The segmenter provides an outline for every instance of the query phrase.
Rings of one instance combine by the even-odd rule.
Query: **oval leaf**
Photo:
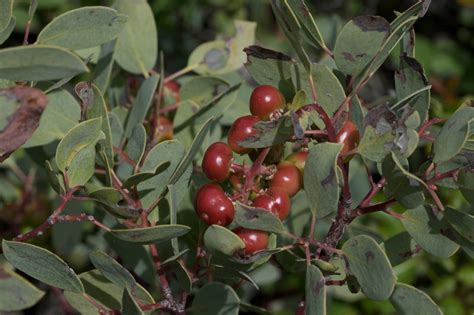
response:
[[[180,225],[160,225],[154,227],[131,229],[117,229],[111,230],[112,235],[122,240],[136,243],[147,244],[169,240],[173,238],[181,236],[189,232],[190,228],[188,226]]]
[[[102,118],[95,118],[83,122],[72,128],[60,142],[56,150],[56,156],[55,156],[58,169],[64,172],[66,168],[70,166],[75,157],[80,153],[80,151],[91,145],[95,144],[98,140],[100,134],[102,123]]]
[[[113,283],[128,290],[134,290],[136,285],[136,281],[130,272],[122,266],[115,260],[102,251],[96,250],[90,254],[90,258],[93,265],[109,280]]]
[[[103,276],[98,270],[93,270],[80,274],[79,276],[85,287],[86,294],[93,298],[93,299],[107,310],[120,310],[122,307],[122,300],[124,288],[116,285]],[[83,295],[66,291],[64,294],[68,302],[77,310],[82,314],[99,315],[98,309],[88,300]],[[140,285],[138,284],[135,292],[135,298],[142,304],[150,304],[155,303],[153,297]],[[145,314],[150,314],[153,312],[149,311]]]
[[[38,289],[28,281],[19,275],[13,272],[3,269],[0,265],[0,292],[3,292],[0,296],[0,310],[8,312],[24,310],[33,306],[45,295],[45,292]]]
[[[195,315],[207,315],[211,314],[216,315],[238,315],[239,311],[239,300],[238,296],[230,286],[216,282],[206,284],[196,294],[192,304],[192,313]]]
[[[365,235],[360,235],[352,238],[343,245],[342,249],[346,256],[351,273],[356,277],[365,295],[370,299],[379,301],[388,299],[392,293],[396,282],[396,278],[389,261],[387,257],[378,244],[371,238]]]
[[[390,31],[390,24],[383,18],[379,16],[371,16],[367,15],[357,17],[348,22],[342,29],[337,38],[334,49],[334,58],[339,70],[348,75],[354,76],[362,70],[372,59],[378,52]]]
[[[457,110],[446,122],[438,135],[434,144],[434,157],[433,162],[438,163],[450,160],[460,152],[469,137],[470,127],[470,122],[474,120],[474,108],[470,107],[465,107]]]
[[[127,138],[131,135],[133,130],[137,125],[142,124],[150,107],[152,101],[158,84],[159,79],[159,75],[155,74],[144,81],[140,87],[136,98],[134,102],[131,110],[129,114],[125,128],[125,135]]]
[[[272,213],[264,209],[251,207],[243,204],[238,203],[236,207],[236,213],[234,221],[236,224],[242,227],[276,233],[278,234],[283,232],[284,228],[282,223],[280,219]]]
[[[117,62],[122,68],[131,73],[148,75],[148,71],[154,66],[157,58],[158,51],[157,32],[153,13],[149,5],[146,0],[137,0],[133,1],[125,0],[117,0],[113,6],[119,12],[128,16],[128,20],[124,28],[120,34],[117,40],[116,48],[114,57]]]
[[[446,223],[437,219],[434,215],[432,210],[424,206],[420,206],[414,209],[410,209],[404,212],[402,222],[406,230],[421,247],[432,255],[439,257],[448,257],[454,254],[459,249],[459,245],[454,242],[442,234],[443,233],[450,235],[450,227],[446,225]]]
[[[397,283],[394,291],[391,297],[390,296],[390,301],[400,315],[406,315],[416,314],[420,315],[442,315],[443,313],[439,307],[435,303],[427,294],[420,290],[412,286],[405,284],[401,283]]]
[[[12,17],[13,4],[14,0],[2,0],[0,3],[0,31],[3,31],[9,24]]]
[[[75,76],[81,73],[89,71],[86,65],[76,55],[65,49],[60,47],[44,45],[33,45],[2,49],[0,51],[0,78],[18,81],[41,81],[61,79]]]
[[[79,278],[71,268],[60,258],[47,250],[37,246],[26,243],[2,240],[2,246],[5,257],[13,266],[30,276],[38,280],[54,287],[77,293],[84,293],[84,288]]]
[[[217,252],[221,253],[225,255],[231,256],[241,249],[245,248],[245,245],[241,238],[231,231],[221,226],[217,225],[213,225],[208,227],[204,235],[204,242],[206,246],[209,250],[213,252]]]
[[[97,46],[110,41],[117,37],[127,22],[127,16],[118,13],[115,9],[99,6],[92,6],[90,7],[84,7],[69,11],[57,17],[44,27],[38,36],[37,42],[40,44],[46,44],[60,46],[74,50],[87,48]]]
[[[342,144],[326,143],[321,143],[310,149],[310,151],[305,165],[304,174],[304,182],[305,192],[310,205],[311,210],[319,218],[329,215],[337,210],[340,192],[337,175],[337,168],[336,164],[339,153],[342,148]]]
[[[322,315],[326,315],[326,289],[325,280],[323,275],[321,271],[316,267],[312,265],[309,265],[306,270],[305,289],[306,310],[306,314]]]

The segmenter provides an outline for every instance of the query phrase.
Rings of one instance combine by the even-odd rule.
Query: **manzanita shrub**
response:
[[[254,45],[255,22],[235,21],[235,36],[204,43],[191,53],[187,67],[168,76],[164,72],[166,60],[158,54],[157,32],[152,12],[145,0],[117,0],[112,7],[82,7],[59,15],[43,28],[32,44],[27,29],[23,46],[0,48],[0,149],[2,180],[17,184],[20,195],[1,200],[4,213],[33,201],[40,208],[48,204],[44,198],[59,199],[47,218],[25,231],[17,227],[23,218],[18,211],[16,234],[3,236],[0,266],[0,311],[13,311],[29,308],[42,299],[48,285],[65,306],[86,314],[142,314],[146,313],[207,314],[270,313],[261,305],[251,305],[252,287],[259,288],[252,275],[269,265],[286,273],[305,274],[306,283],[295,306],[295,314],[327,314],[327,303],[336,288],[377,301],[389,300],[399,314],[442,314],[440,309],[425,292],[398,281],[393,268],[423,250],[437,257],[449,257],[461,249],[470,257],[474,257],[474,215],[463,208],[451,206],[438,192],[439,186],[460,190],[467,201],[473,203],[474,175],[473,102],[464,103],[448,120],[429,116],[430,89],[421,64],[415,58],[414,24],[428,9],[429,1],[419,1],[389,22],[378,16],[357,16],[344,25],[333,45],[326,44],[317,23],[302,0],[273,0],[271,6],[278,23],[298,58]],[[358,95],[396,47],[400,50],[398,70],[394,73],[394,94],[389,100],[368,108]],[[352,223],[377,211],[400,221],[407,231],[382,240],[365,230],[352,228]],[[0,44],[6,41],[16,24],[12,12],[13,0],[0,1]],[[78,274],[66,263],[78,247],[88,253],[88,271]],[[413,152],[419,152],[417,166],[411,165]],[[32,19],[38,1],[32,1],[29,14]],[[16,208],[4,206],[19,200]]]

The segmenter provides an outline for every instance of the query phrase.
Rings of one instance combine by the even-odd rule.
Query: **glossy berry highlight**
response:
[[[353,150],[359,145],[360,135],[356,125],[350,121],[346,121],[343,126],[337,134],[336,139],[337,142],[343,144],[343,147],[340,154],[345,156],[349,152]],[[350,159],[353,156],[347,156],[346,160]]]
[[[280,220],[284,220],[288,215],[290,211],[291,207],[291,201],[288,195],[285,191],[280,188],[276,187],[270,187],[264,193],[260,195],[255,198],[252,205],[255,207],[262,208],[267,210],[278,216]]]
[[[229,131],[228,136],[228,143],[234,152],[241,154],[245,154],[250,153],[251,149],[243,147],[238,143],[248,138],[257,134],[257,130],[252,126],[256,123],[260,121],[259,117],[253,115],[249,115],[245,116],[239,118],[234,122]]]
[[[223,142],[217,142],[209,146],[204,155],[202,162],[202,168],[207,177],[213,181],[222,182],[229,178],[231,165],[233,158],[232,151],[229,145]]]
[[[210,225],[215,224],[225,226],[229,225],[233,221],[235,214],[235,210],[232,202],[226,195],[223,189],[218,184],[205,184],[197,192],[195,200],[195,209],[201,220]]]
[[[285,107],[286,103],[285,97],[283,95],[279,90],[269,85],[262,85],[255,88],[252,93],[250,99],[250,112],[254,115],[258,116],[261,120],[268,120],[272,113],[276,111]]]
[[[291,198],[301,189],[303,180],[301,173],[295,165],[287,161],[283,161],[277,166],[277,170],[271,179],[269,185],[271,187],[277,187],[281,189],[287,193]]]

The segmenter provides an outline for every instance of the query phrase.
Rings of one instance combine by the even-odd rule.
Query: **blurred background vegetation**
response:
[[[432,86],[432,115],[443,117],[454,111],[463,101],[474,94],[474,0],[434,0],[431,5],[427,15],[416,23],[416,57],[423,65]],[[159,37],[159,49],[164,52],[166,72],[171,73],[183,68],[191,51],[202,42],[214,39],[216,35],[231,35],[233,31],[233,19],[257,21],[257,44],[293,55],[290,46],[279,29],[272,14],[269,1],[253,0],[148,0],[155,14]],[[426,253],[422,253],[395,268],[400,280],[426,291],[443,309],[446,315],[474,314],[474,262],[460,252],[453,257],[446,259],[435,258]],[[347,20],[358,15],[380,15],[391,21],[395,16],[394,11],[402,11],[415,2],[406,0],[307,0],[327,43],[332,47],[337,33]],[[253,302],[269,309],[275,315],[293,314],[296,304],[304,291],[304,279],[302,275],[283,272],[269,263],[253,276],[261,278],[261,292],[254,293]],[[375,302],[336,292],[329,306],[330,314],[393,314],[394,310],[389,302]],[[70,9],[88,5],[110,5],[113,1],[85,0],[39,0],[38,10],[32,24],[30,42],[34,41],[37,33],[54,17]],[[387,96],[394,95],[393,73],[397,65],[398,49],[393,54],[376,77],[371,80],[363,94],[366,105],[374,104]],[[40,206],[47,201],[35,200],[36,207],[11,222],[13,213],[9,212],[7,196],[11,195],[3,189],[0,195],[0,231],[0,238],[6,236],[2,232],[23,221],[33,225],[46,216],[49,206]],[[360,226],[371,230],[384,240],[402,230],[401,223],[384,215],[374,214],[358,222]],[[17,27],[14,34],[5,45],[10,46],[21,44],[28,17],[29,0],[17,0],[13,13],[17,19]],[[448,204],[468,206],[457,191],[447,188],[441,192]],[[76,261],[73,265],[87,267],[86,262]],[[67,238],[55,241],[67,247]],[[80,255],[74,259],[88,259]]]

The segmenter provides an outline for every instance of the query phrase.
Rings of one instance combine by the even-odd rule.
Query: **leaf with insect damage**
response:
[[[1,110],[0,120],[8,108],[17,108],[7,118],[3,127],[0,121],[0,162],[4,160],[17,149],[27,141],[38,127],[41,116],[48,103],[48,98],[43,92],[37,89],[23,86],[18,86],[6,89],[0,89],[0,112]]]

